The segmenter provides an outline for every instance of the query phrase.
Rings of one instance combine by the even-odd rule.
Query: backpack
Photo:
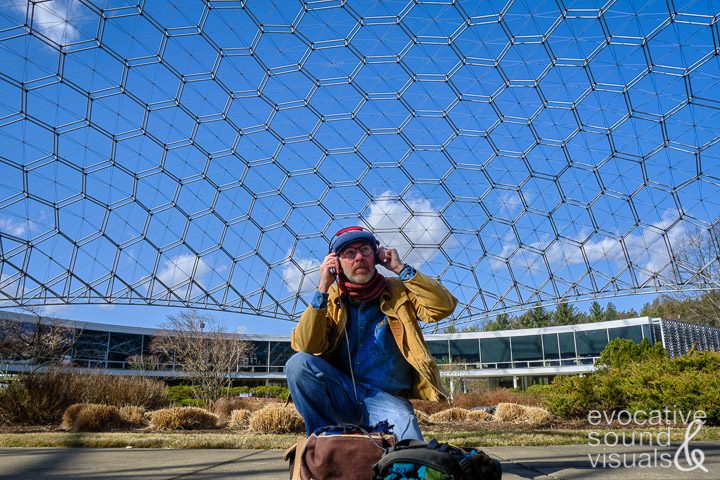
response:
[[[284,459],[289,462],[291,480],[373,480],[373,465],[380,459],[384,451],[395,443],[395,438],[387,422],[383,421],[372,427],[351,425],[329,426],[317,430],[307,438],[301,436],[296,444],[285,452]]]
[[[433,439],[428,443],[412,440],[402,440],[394,446],[387,449],[378,463],[374,466],[375,480],[401,480],[405,479],[420,480],[500,480],[502,476],[502,469],[500,463],[483,452],[473,449],[469,451]]]

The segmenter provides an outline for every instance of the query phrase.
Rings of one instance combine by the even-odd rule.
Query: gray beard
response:
[[[367,273],[367,278],[364,278],[364,274],[363,276],[358,276],[350,274],[346,272],[345,274],[348,279],[350,283],[357,284],[367,284],[373,277],[375,273],[375,269],[373,269],[368,275]]]

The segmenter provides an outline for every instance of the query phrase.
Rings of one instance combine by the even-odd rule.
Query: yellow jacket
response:
[[[437,401],[447,399],[448,395],[441,385],[439,370],[426,345],[418,321],[433,322],[440,320],[452,314],[457,304],[457,299],[444,287],[432,278],[417,272],[412,279],[404,282],[394,278],[388,278],[386,288],[380,297],[380,309],[387,317],[391,331],[401,353],[416,371],[411,397]],[[330,287],[327,309],[316,309],[310,305],[303,313],[298,324],[292,332],[291,345],[294,350],[323,356],[337,349],[344,334],[347,318],[346,310],[343,306],[337,285],[335,284]]]

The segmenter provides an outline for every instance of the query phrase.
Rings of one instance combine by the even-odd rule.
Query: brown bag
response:
[[[284,459],[290,462],[290,480],[373,480],[373,465],[379,461],[385,449],[395,445],[395,436],[382,433],[351,433],[333,434],[321,433],[313,434],[309,438],[301,437],[296,444],[285,452]]]

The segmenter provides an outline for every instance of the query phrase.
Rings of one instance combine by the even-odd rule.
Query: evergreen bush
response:
[[[720,424],[720,366],[720,353],[691,351],[685,356],[671,359],[658,348],[634,349],[625,342],[612,342],[607,346],[612,350],[604,354],[607,366],[585,377],[557,376],[545,399],[545,404],[553,414],[563,417],[586,417],[591,410],[597,410],[610,412],[626,409],[630,411],[676,410],[691,411],[704,410],[709,425]]]

